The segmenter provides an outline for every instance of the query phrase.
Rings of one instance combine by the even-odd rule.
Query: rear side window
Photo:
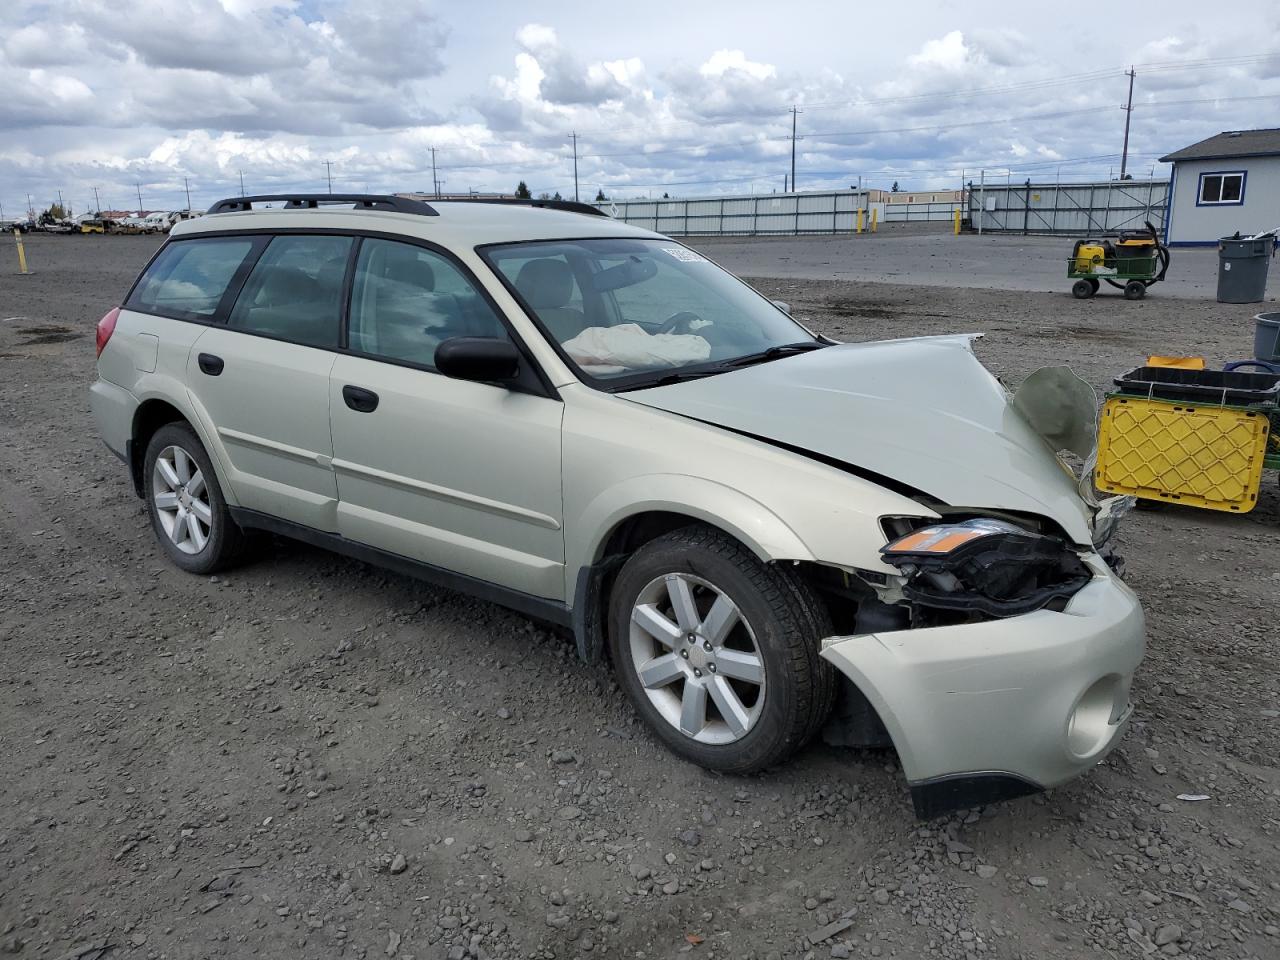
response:
[[[254,246],[250,238],[211,238],[176,241],[166,246],[149,266],[139,281],[126,305],[128,309],[181,319],[208,320],[212,318],[232,278]]]
[[[251,272],[228,319],[229,327],[314,347],[333,348],[338,347],[343,285],[352,238],[336,236],[286,235],[273,238]]]

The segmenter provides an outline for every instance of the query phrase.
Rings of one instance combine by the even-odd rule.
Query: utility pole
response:
[[[437,176],[436,157],[436,149],[433,145],[430,150],[432,162],[432,175],[434,195],[436,199],[440,199],[440,182]]]
[[[58,206],[62,209],[64,218],[68,216],[66,209],[63,203],[63,199],[62,194],[60,189],[57,190],[58,198]]]
[[[1135,74],[1133,66],[1128,72],[1129,81],[1128,98],[1125,110],[1126,115],[1125,120],[1120,181],[1124,181],[1126,172],[1130,125]]]
[[[574,194],[574,198],[575,202],[579,200],[578,169],[578,159],[577,148],[578,136],[575,131],[570,133],[570,138],[572,142],[573,148],[574,182],[575,187]]]
[[[239,175],[240,185],[240,193],[243,198],[245,196],[245,192],[243,170],[238,171]]]
[[[28,218],[33,221],[36,219],[30,193],[27,194],[28,206]]]
[[[186,209],[189,214],[191,211],[191,203],[189,185],[189,178],[184,175],[184,188],[186,193],[187,203]]]
[[[797,138],[796,134],[797,116],[801,111],[794,104],[790,110],[792,117],[791,150],[791,162],[790,191],[796,192],[796,142]]]
[[[95,200],[95,213],[100,215],[101,211],[101,206],[99,198],[98,188],[96,186],[93,188]]]
[[[326,168],[326,172],[328,187],[328,193],[332,195],[332,186],[331,169],[332,163],[328,160],[324,160],[323,162]]]
[[[140,189],[140,183],[136,182],[135,185],[137,192],[138,205],[139,217],[143,217],[145,215],[143,210]]]

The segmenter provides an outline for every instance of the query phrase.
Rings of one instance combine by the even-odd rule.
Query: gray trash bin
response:
[[[1272,363],[1280,363],[1280,312],[1259,313],[1255,318],[1255,328],[1254,355],[1256,359]]]
[[[1223,238],[1219,243],[1219,265],[1217,295],[1218,302],[1238,304],[1261,302],[1265,296],[1269,263],[1274,246],[1273,237],[1254,239]]]

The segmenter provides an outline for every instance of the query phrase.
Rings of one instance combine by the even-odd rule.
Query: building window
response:
[[[1223,172],[1200,174],[1197,205],[1242,205],[1246,172]]]

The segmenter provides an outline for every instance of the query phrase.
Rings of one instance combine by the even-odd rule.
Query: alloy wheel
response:
[[[184,553],[195,555],[205,549],[211,535],[212,513],[208,491],[202,471],[188,452],[177,446],[169,446],[162,449],[155,461],[152,474],[152,499],[160,525],[173,544]]]
[[[765,665],[753,631],[736,604],[726,593],[704,579],[686,573],[670,573],[654,578],[641,590],[632,608],[629,644],[633,666],[648,699],[665,721],[689,738],[705,744],[729,744],[746,736],[761,717],[765,695]]]

